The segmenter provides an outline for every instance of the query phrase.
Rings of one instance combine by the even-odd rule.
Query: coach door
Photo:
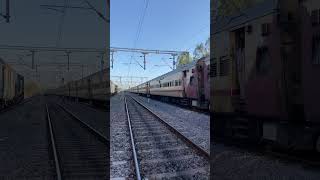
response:
[[[182,81],[183,93],[182,94],[184,99],[186,96],[186,88],[185,90],[186,84],[187,70],[184,70],[182,76]]]
[[[1,102],[2,97],[3,99],[4,89],[4,67],[1,63],[0,61],[0,104]],[[1,109],[1,105],[0,107]]]
[[[89,100],[91,97],[91,91],[92,93],[91,84],[91,79],[88,79],[87,82],[88,96]]]
[[[197,95],[198,93],[198,98],[199,106],[201,107],[204,103],[205,99],[204,88],[204,76],[203,65],[203,61],[199,60],[201,61],[198,61],[197,66],[197,74],[198,86],[198,90]]]
[[[150,92],[150,83],[148,81],[146,84],[146,94],[148,94],[149,96]]]
[[[237,76],[238,77],[237,79],[239,84],[240,92],[241,96],[244,97],[245,93],[245,79],[246,75],[245,60],[245,28],[241,28],[235,31],[234,30],[235,36],[235,51],[234,53]]]

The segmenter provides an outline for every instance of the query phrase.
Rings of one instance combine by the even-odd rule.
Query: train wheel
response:
[[[320,152],[320,135],[318,135],[318,137],[316,139],[315,145],[315,149],[319,154]]]

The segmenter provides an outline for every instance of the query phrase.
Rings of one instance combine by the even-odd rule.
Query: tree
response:
[[[209,55],[210,51],[209,52],[210,46],[208,49],[209,43],[207,39],[207,43],[206,41],[205,45],[202,43],[198,44],[194,50],[194,59],[199,59],[201,58]]]
[[[190,63],[191,61],[192,63],[192,58],[190,54],[189,53],[186,53],[179,55],[177,60],[178,64],[177,66],[179,66]]]
[[[206,41],[205,46],[205,50],[206,48],[207,55],[210,55],[210,36]]]

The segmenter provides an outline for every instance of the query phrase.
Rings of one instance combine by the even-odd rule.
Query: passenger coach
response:
[[[137,93],[141,95],[149,96],[153,98],[162,100],[163,101],[170,102],[187,106],[196,107],[202,109],[209,109],[210,105],[210,80],[209,76],[210,70],[210,61],[209,57],[204,57],[198,60],[195,60],[189,64],[183,65],[174,70],[163,75],[155,78],[130,89],[131,92]]]

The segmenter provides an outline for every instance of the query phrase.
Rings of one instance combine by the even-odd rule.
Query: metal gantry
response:
[[[137,53],[141,53],[143,58],[143,66],[139,64],[145,71],[146,67],[146,55],[151,54],[161,54],[170,55],[173,57],[169,59],[172,59],[173,69],[175,69],[176,65],[176,59],[175,61],[176,56],[183,54],[189,54],[189,52],[187,51],[181,51],[163,50],[146,49],[132,48],[128,48],[114,47],[110,47],[111,59],[111,68],[113,68],[114,58],[114,53],[117,52],[128,52]]]
[[[26,46],[14,46],[0,45],[0,50],[12,50],[27,51],[31,52],[32,60],[32,69],[36,68],[35,67],[35,53],[38,52],[62,52],[66,53],[67,61],[67,68],[69,72],[70,66],[70,54],[73,53],[77,52],[86,53],[97,53],[101,55],[101,64],[103,69],[103,55],[106,54],[107,50],[107,49],[88,48],[66,48],[48,47],[44,47]]]

